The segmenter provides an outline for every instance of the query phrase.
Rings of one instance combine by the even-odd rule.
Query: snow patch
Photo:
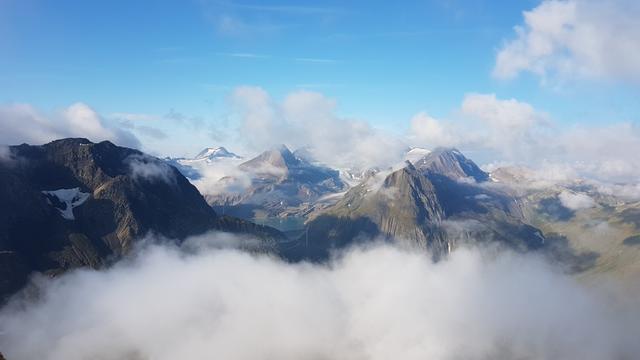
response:
[[[68,220],[75,220],[73,212],[73,208],[80,206],[89,198],[90,194],[79,191],[81,190],[77,186],[76,188],[55,190],[51,191],[42,191],[43,194],[47,195],[48,202],[54,206],[61,213],[62,217]],[[57,204],[52,203],[50,197],[54,197],[58,200]]]

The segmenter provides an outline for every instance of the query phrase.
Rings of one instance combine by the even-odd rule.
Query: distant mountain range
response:
[[[640,202],[625,199],[623,194],[612,193],[578,179],[563,183],[536,180],[535,171],[522,167],[502,167],[487,173],[456,149],[440,149],[410,148],[404,157],[413,167],[406,164],[395,169],[336,169],[340,183],[334,180],[337,186],[319,187],[300,178],[296,179],[297,185],[282,191],[289,175],[287,171],[262,172],[243,193],[204,195],[218,210],[248,218],[260,217],[282,219],[294,218],[301,228],[288,234],[295,239],[285,244],[282,251],[292,258],[324,258],[331,249],[349,245],[357,238],[376,236],[401,241],[406,245],[430,248],[436,254],[446,254],[451,248],[471,239],[492,239],[518,249],[541,248],[574,270],[592,274],[616,272],[617,276],[630,277],[640,273],[640,242],[633,239],[640,239]],[[331,170],[316,163],[309,148],[300,148],[290,154],[263,154],[243,167],[247,174],[259,168],[258,164],[275,164],[271,170],[298,166],[298,162],[311,166],[318,166],[327,174]],[[592,199],[594,205],[578,209],[569,208],[560,199],[567,194],[584,199]],[[312,198],[296,192],[298,188],[315,188]],[[275,220],[274,225],[285,220]],[[208,162],[213,167],[217,162]]]
[[[196,155],[196,156],[193,160],[197,161],[200,160],[211,161],[222,158],[241,159],[241,157],[233,153],[228,151],[225,147],[218,147],[216,148],[206,148]]]
[[[326,258],[331,250],[349,245],[359,237],[387,239],[408,247],[429,249],[436,258],[447,254],[461,243],[477,239],[494,240],[515,249],[522,250],[535,249],[543,246],[545,239],[541,231],[526,223],[521,209],[510,195],[486,184],[490,176],[455,149],[439,148],[393,171],[378,173],[348,191],[337,203],[312,215],[304,235],[299,239],[297,247],[288,247],[288,256],[295,258]]]
[[[178,171],[164,162],[135,150],[116,146],[109,142],[93,143],[85,139],[63,139],[40,146],[22,145],[10,147],[12,160],[0,162],[0,261],[0,298],[22,287],[31,271],[39,271],[53,275],[78,266],[100,267],[130,251],[136,241],[149,232],[176,241],[211,230],[248,233],[265,239],[265,246],[271,246],[283,235],[274,229],[256,225],[247,221],[216,214],[193,185]]]
[[[212,230],[250,234],[262,239],[262,250],[275,251],[288,260],[325,260],[333,250],[373,239],[392,242],[404,247],[428,250],[436,259],[445,256],[455,248],[468,243],[496,244],[519,251],[541,250],[572,270],[591,275],[615,273],[625,277],[640,275],[640,202],[626,200],[591,183],[579,180],[550,184],[536,183],[532,171],[521,167],[506,167],[487,173],[456,149],[409,149],[404,164],[389,169],[337,170],[315,163],[310,153],[300,150],[292,153],[285,145],[272,148],[247,161],[223,148],[207,148],[192,159],[157,159],[136,150],[116,146],[109,142],[93,143],[85,139],[63,139],[40,146],[22,145],[9,147],[11,157],[0,162],[0,298],[22,287],[35,270],[53,276],[80,265],[98,268],[115,261],[130,251],[136,242],[150,232],[178,243],[189,236]],[[222,165],[232,168],[232,175],[213,180],[220,182],[249,181],[238,191],[201,195],[190,181],[197,182],[202,170]],[[231,214],[248,219],[261,218],[287,222],[287,235],[271,228],[229,216]]]

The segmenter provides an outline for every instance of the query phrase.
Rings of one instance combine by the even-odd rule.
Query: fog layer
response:
[[[0,349],[8,359],[344,359],[629,359],[640,352],[637,302],[594,287],[586,287],[536,257],[468,249],[457,250],[446,260],[434,264],[427,254],[413,253],[382,244],[346,251],[327,265],[286,263],[273,257],[202,245],[210,241],[229,244],[228,235],[220,242],[217,235],[197,238],[197,246],[190,246],[187,251],[165,246],[147,246],[130,258],[105,271],[78,270],[53,280],[39,278],[35,282],[42,294],[40,301],[14,300],[0,311]]]

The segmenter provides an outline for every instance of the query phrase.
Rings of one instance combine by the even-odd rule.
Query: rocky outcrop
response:
[[[23,285],[29,273],[39,271],[54,275],[77,266],[100,267],[129,252],[137,240],[150,233],[178,241],[189,236],[215,230],[252,233],[272,240],[281,235],[275,230],[234,218],[220,217],[212,210],[193,185],[173,167],[160,160],[131,149],[119,147],[109,142],[93,143],[85,139],[63,139],[40,146],[22,145],[10,147],[12,160],[0,163],[0,275],[0,296],[11,293]]]

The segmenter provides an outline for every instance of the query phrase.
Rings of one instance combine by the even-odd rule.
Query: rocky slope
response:
[[[239,169],[245,178],[250,179],[250,185],[239,192],[206,196],[208,202],[217,209],[226,213],[248,218],[259,216],[272,217],[293,215],[298,216],[306,215],[312,208],[314,202],[324,195],[335,193],[344,189],[345,185],[341,180],[337,171],[314,164],[295,156],[286,146],[282,145],[265,152],[239,165]],[[234,182],[234,178],[222,178],[222,182]]]
[[[209,206],[193,185],[178,171],[164,162],[135,150],[116,146],[109,142],[93,143],[85,139],[63,139],[40,146],[23,145],[10,147],[12,159],[0,162],[0,268],[0,296],[11,293],[22,286],[31,272],[38,271],[54,275],[70,268],[81,266],[100,267],[128,252],[137,240],[150,233],[178,241],[189,236],[215,230],[252,233],[267,239],[275,239],[281,236],[277,231],[241,220],[218,216]]]
[[[514,198],[484,182],[490,178],[470,160],[454,149],[437,149],[412,164],[408,162],[400,169],[385,173],[381,172],[349,190],[339,202],[314,216],[307,224],[306,232],[295,246],[285,249],[287,256],[294,258],[312,258],[321,259],[327,256],[330,249],[344,247],[358,241],[378,237],[400,243],[406,246],[428,249],[437,257],[444,255],[461,242],[483,240],[492,240],[518,250],[540,248],[545,240],[540,231],[526,223],[520,207]]]
[[[554,251],[553,255],[562,263],[579,273],[581,277],[589,280],[600,277],[613,277],[618,281],[625,280],[635,281],[640,275],[640,203],[634,194],[628,194],[624,188],[582,179],[548,179],[531,169],[521,167],[501,167],[491,172],[491,178],[504,188],[509,190],[521,205],[525,217],[529,223],[541,229]]]

